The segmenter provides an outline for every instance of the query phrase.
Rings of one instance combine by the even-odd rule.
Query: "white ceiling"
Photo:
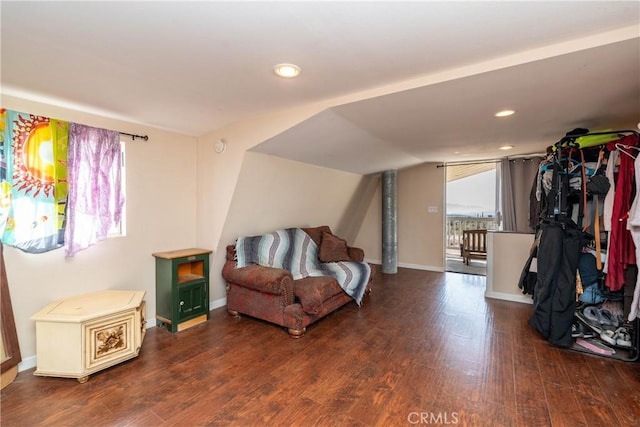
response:
[[[457,161],[505,156],[497,147],[505,143],[516,146],[509,154],[539,152],[575,127],[594,129],[635,126],[640,120],[640,2],[593,1],[547,2],[203,2],[1,2],[1,93],[82,110],[197,137],[228,124],[262,114],[328,100],[332,107],[257,147],[253,150],[357,173],[368,173],[431,161]],[[279,62],[294,62],[304,69],[298,80],[282,80],[272,74],[272,67]],[[518,111],[511,118],[493,119],[493,112],[508,107]]]

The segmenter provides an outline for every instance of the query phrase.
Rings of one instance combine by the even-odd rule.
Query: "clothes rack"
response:
[[[638,361],[640,357],[640,318],[626,320],[627,295],[637,281],[637,259],[629,264],[626,258],[613,258],[618,246],[610,247],[611,242],[621,242],[622,234],[627,233],[625,213],[638,190],[637,184],[629,180],[630,160],[626,159],[620,169],[626,172],[623,189],[616,193],[615,183],[620,183],[620,173],[615,168],[615,176],[607,179],[601,170],[611,155],[606,153],[620,152],[635,160],[640,149],[640,132],[633,130],[611,130],[590,132],[585,129],[575,129],[550,147],[547,157],[541,163],[536,188],[532,189],[532,194],[542,194],[538,200],[543,202],[537,236],[537,246],[531,253],[537,260],[537,270],[534,288],[524,283],[523,279],[528,277],[529,259],[521,276],[520,287],[533,294],[533,311],[529,324],[546,338],[551,344],[602,356],[604,354],[592,351],[607,337],[603,327],[590,350],[577,344],[572,326],[580,321],[578,314],[582,314],[577,298],[583,291],[576,288],[576,281],[580,279],[579,259],[588,246],[596,242],[598,248],[593,258],[600,258],[600,239],[603,234],[602,247],[607,255],[606,261],[617,260],[608,271],[599,263],[594,263],[599,286],[611,291],[608,295],[621,298],[622,304],[612,303],[622,311],[621,327],[625,327],[631,335],[632,345],[626,348],[617,340],[615,353],[604,356],[626,361]],[[621,223],[615,222],[616,229],[601,233],[598,204],[602,202],[600,196],[615,194],[618,201],[624,196],[624,204],[617,205],[616,218],[624,222],[625,233],[621,234]],[[609,187],[596,189],[594,183],[598,178],[608,185],[610,180],[613,193],[609,191]],[[618,272],[625,268],[622,280]]]

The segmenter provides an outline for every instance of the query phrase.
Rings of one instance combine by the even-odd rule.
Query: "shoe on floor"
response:
[[[599,326],[601,323],[601,318],[599,314],[598,308],[594,306],[587,306],[583,308],[582,313],[586,319],[588,324],[597,325]]]
[[[605,342],[611,345],[616,345],[617,334],[616,331],[615,331],[608,329],[604,329],[600,335],[600,339]]]
[[[623,327],[620,327],[615,331],[616,345],[623,348],[631,348],[632,344],[631,339],[631,337],[627,330]]]
[[[576,322],[572,324],[572,338],[574,338],[583,337],[584,335],[579,325],[579,322]]]
[[[618,319],[610,311],[606,309],[601,308],[597,310],[601,323],[604,328],[615,330],[619,325]]]
[[[596,336],[596,334],[579,319],[572,324],[572,337],[575,338],[581,337],[582,338],[592,338]]]
[[[619,326],[619,322],[616,316],[612,312],[607,309],[601,308],[594,306],[585,306],[581,312],[583,316],[579,318],[595,331],[601,333],[601,329],[609,329],[614,331]]]
[[[583,333],[582,337],[586,339],[593,338],[597,336],[595,332],[585,325],[583,324],[581,324],[581,328],[582,326]]]
[[[602,328],[597,315],[596,307],[591,306],[587,306],[581,311],[577,311],[574,316],[579,319],[581,323],[585,325],[593,331],[599,336],[602,332]]]

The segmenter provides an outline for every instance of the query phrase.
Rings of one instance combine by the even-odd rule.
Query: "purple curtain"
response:
[[[124,198],[121,189],[121,154],[119,132],[70,123],[67,162],[69,186],[67,208],[67,221],[65,233],[65,248],[67,258],[106,238],[111,227],[120,223]]]

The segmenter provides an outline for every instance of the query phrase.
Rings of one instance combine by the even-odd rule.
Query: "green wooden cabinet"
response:
[[[156,259],[156,321],[158,326],[163,326],[174,333],[206,321],[209,317],[209,262],[211,250],[205,249],[191,248],[152,254]]]

